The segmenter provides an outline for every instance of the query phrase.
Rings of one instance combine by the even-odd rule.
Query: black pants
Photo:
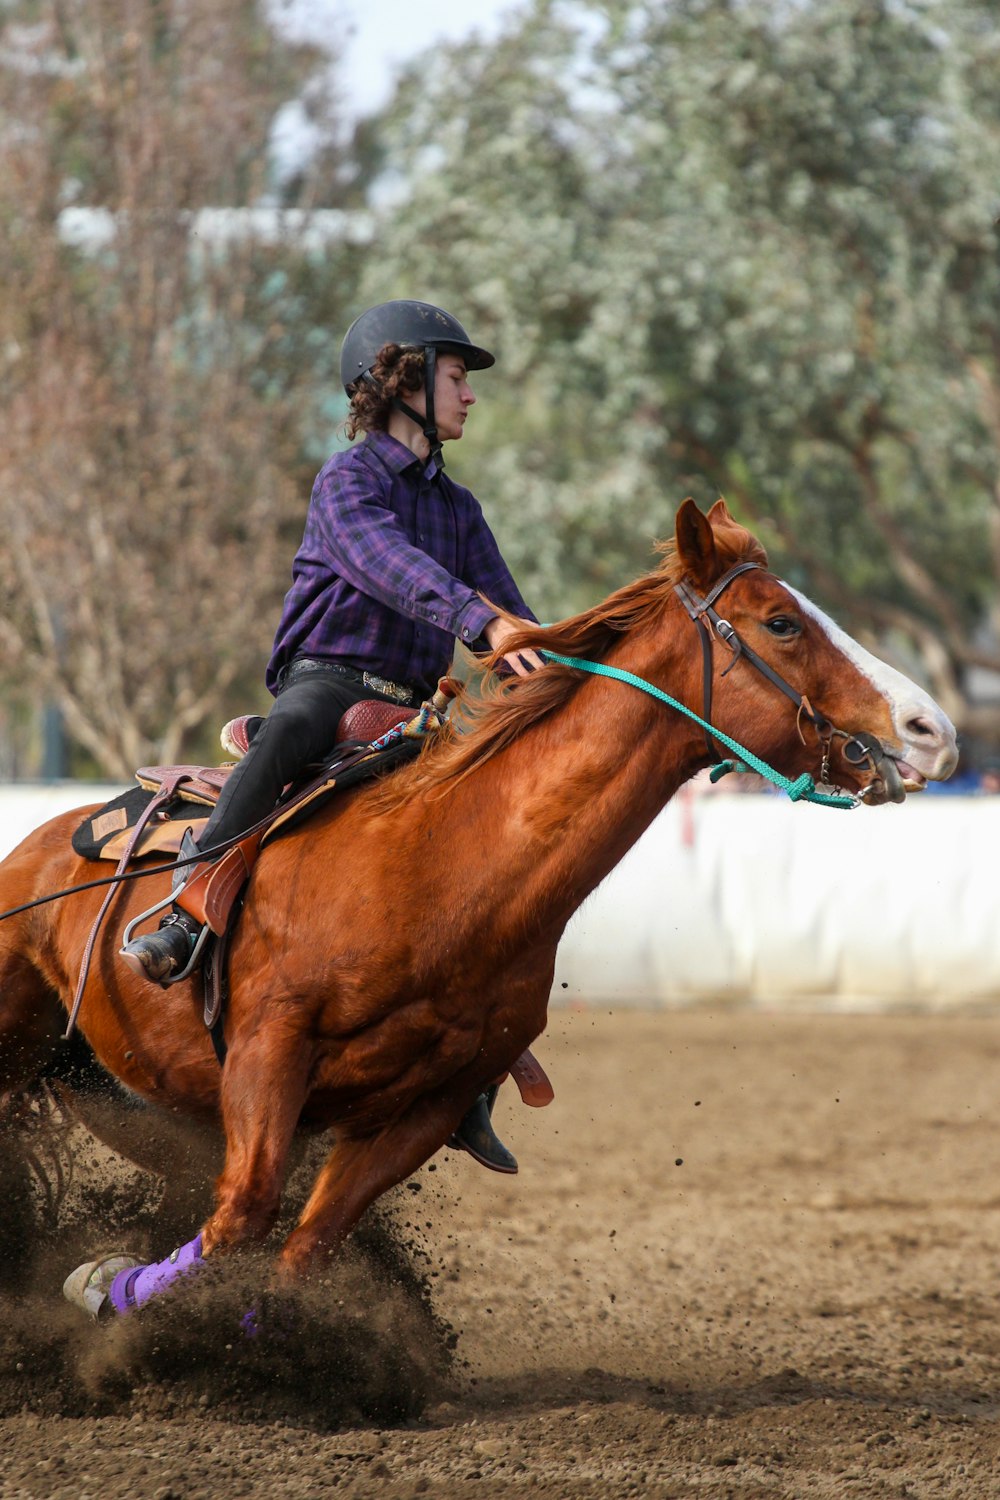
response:
[[[351,705],[366,698],[391,702],[360,682],[325,670],[309,670],[298,676],[294,664],[268,716],[258,730],[245,757],[234,768],[197,843],[204,849],[240,834],[264,817],[275,805],[284,787],[332,748],[341,716]]]

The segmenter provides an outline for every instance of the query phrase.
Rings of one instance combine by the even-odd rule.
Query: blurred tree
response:
[[[364,297],[411,288],[453,304],[502,355],[502,370],[459,455],[478,492],[505,507],[504,536],[525,587],[545,613],[577,603],[643,565],[650,535],[668,530],[675,502],[688,492],[706,503],[723,491],[768,542],[777,565],[921,674],[965,729],[1000,737],[1000,708],[978,704],[970,687],[976,668],[1000,673],[1000,340],[996,317],[1000,279],[996,218],[1000,177],[1000,37],[992,7],[972,0],[788,0],[536,0],[494,49],[475,44],[438,52],[414,65],[384,131],[388,160],[411,185],[364,287]]]
[[[0,130],[6,167],[0,181],[0,395],[5,440],[0,457],[0,636],[7,684],[58,704],[71,737],[106,775],[122,776],[149,759],[172,759],[223,712],[230,684],[259,679],[314,466],[304,467],[304,450],[331,358],[321,319],[340,324],[352,283],[353,253],[343,242],[326,246],[321,263],[287,240],[261,237],[246,213],[267,191],[267,140],[275,110],[305,79],[317,59],[281,43],[249,0],[8,0],[0,12]],[[65,243],[69,208],[83,225],[83,249]]]

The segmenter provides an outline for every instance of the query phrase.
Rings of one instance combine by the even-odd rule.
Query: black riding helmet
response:
[[[431,454],[441,463],[434,412],[434,389],[437,352],[460,354],[469,370],[490,368],[496,358],[488,351],[472,343],[464,327],[450,314],[437,306],[413,300],[394,300],[372,307],[358,317],[348,330],[341,350],[341,380],[349,395],[359,380],[366,379],[375,383],[371,371],[382,348],[389,343],[420,349],[425,357],[425,417],[396,397],[393,405],[420,425],[431,446]]]

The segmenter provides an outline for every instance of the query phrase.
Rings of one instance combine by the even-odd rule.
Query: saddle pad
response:
[[[162,856],[179,854],[185,833],[189,830],[196,844],[207,823],[207,817],[192,817],[184,812],[182,804],[163,821],[153,820],[143,832],[136,847],[132,852],[132,859],[154,854]],[[130,827],[115,835],[103,845],[100,858],[117,863],[125,852],[131,832]]]
[[[154,795],[152,790],[139,786],[130,789],[108,802],[96,812],[87,816],[73,834],[71,842],[74,852],[87,860],[120,859],[131,829],[139,820]],[[164,807],[148,829],[137,853],[154,851],[176,852],[185,828],[189,826],[196,829],[203,820],[193,817],[193,804],[174,801]]]

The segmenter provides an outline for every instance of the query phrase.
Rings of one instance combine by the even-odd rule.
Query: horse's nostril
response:
[[[906,726],[909,731],[918,736],[933,736],[936,732],[934,724],[926,718],[918,716],[914,716],[908,720]]]

